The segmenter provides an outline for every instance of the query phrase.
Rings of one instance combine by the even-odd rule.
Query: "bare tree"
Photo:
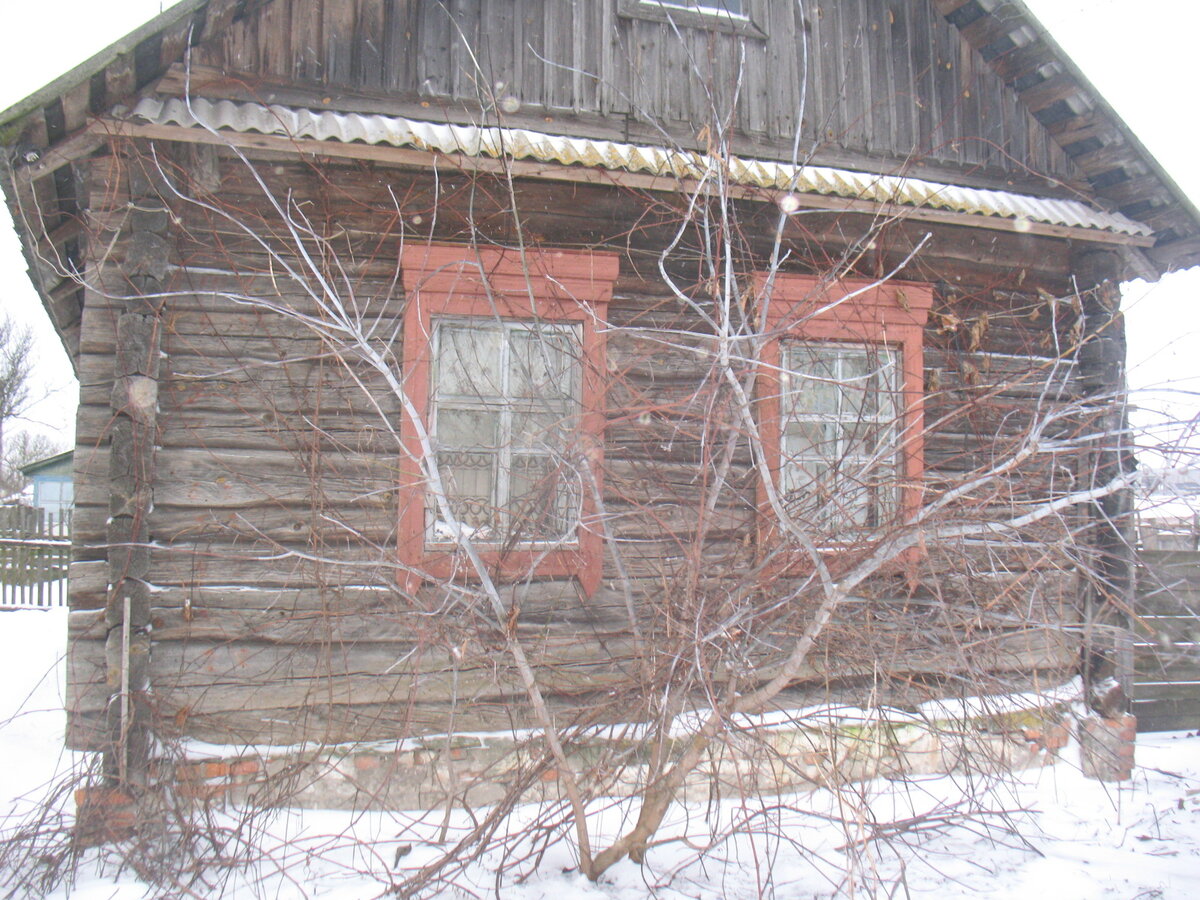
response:
[[[7,490],[15,491],[23,487],[23,480],[18,472],[24,466],[62,452],[65,448],[62,443],[44,434],[23,430],[17,432],[7,440],[8,445],[3,463]]]
[[[0,461],[7,466],[4,442],[6,425],[24,410],[30,399],[30,388],[29,381],[32,364],[33,339],[29,329],[21,327],[7,316],[0,320]]]

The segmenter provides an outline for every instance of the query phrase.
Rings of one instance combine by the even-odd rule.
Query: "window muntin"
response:
[[[580,518],[581,492],[569,454],[581,417],[581,333],[578,325],[454,318],[435,318],[430,409],[436,460],[454,514],[474,539],[484,543],[518,544],[573,541]],[[434,497],[427,506],[427,543],[453,541],[453,529],[438,517]]]
[[[894,519],[898,511],[903,399],[901,350],[882,344],[788,340],[781,346],[780,405],[780,486],[791,514],[824,529],[879,527]]]

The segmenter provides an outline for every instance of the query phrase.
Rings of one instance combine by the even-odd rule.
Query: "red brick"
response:
[[[179,796],[185,799],[201,801],[212,801],[218,799],[224,795],[231,785],[224,783],[207,784],[203,783],[191,783],[189,784],[181,784],[178,789]]]
[[[190,782],[203,781],[205,778],[204,769],[204,765],[200,763],[189,763],[187,764],[180,764],[175,767],[175,779],[179,782]]]
[[[75,840],[82,847],[91,847],[120,840],[131,836],[137,824],[137,808],[132,795],[118,788],[106,787],[88,787],[79,789],[75,792],[76,808]]]
[[[228,769],[230,776],[244,776],[253,775],[259,772],[260,768],[259,762],[254,759],[243,759],[235,762],[229,765]]]

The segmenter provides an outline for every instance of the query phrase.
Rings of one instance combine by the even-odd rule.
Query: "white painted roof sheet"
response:
[[[522,129],[433,123],[393,116],[319,111],[275,105],[196,98],[188,104],[177,98],[144,98],[126,116],[155,124],[247,132],[323,141],[358,142],[480,157],[523,159],[690,179],[711,179],[718,168],[714,158],[693,152],[586,138],[575,138]],[[1021,194],[944,184],[897,175],[872,174],[820,166],[791,164],[733,157],[727,163],[727,179],[737,184],[804,194],[828,195],[883,204],[896,204],[1139,236],[1153,235],[1152,229],[1119,213],[1098,210],[1080,201],[1042,198]]]

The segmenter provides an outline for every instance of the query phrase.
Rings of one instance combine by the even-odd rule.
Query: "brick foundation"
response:
[[[1085,776],[1097,780],[1114,782],[1127,780],[1132,777],[1135,759],[1137,720],[1132,714],[1114,718],[1088,716],[1079,721],[1079,733],[1082,770]]]

